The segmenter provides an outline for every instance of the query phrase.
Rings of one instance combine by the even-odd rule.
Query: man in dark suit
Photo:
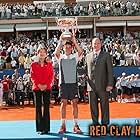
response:
[[[87,90],[89,93],[89,98],[91,114],[92,120],[94,125],[98,125],[99,123],[98,118],[99,114],[98,101],[100,101],[101,109],[101,123],[104,125],[108,125],[109,123],[109,92],[112,90],[113,86],[113,75],[112,60],[110,54],[101,50],[102,47],[101,42],[99,38],[94,38],[92,41],[92,45],[93,51],[86,56],[86,61],[87,79],[88,83],[87,84]]]

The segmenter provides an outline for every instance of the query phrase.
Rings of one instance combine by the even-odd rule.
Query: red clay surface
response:
[[[35,119],[35,110],[33,106],[31,105],[26,105],[23,107],[11,107],[5,108],[1,110],[0,111],[0,121],[9,120],[31,120]],[[113,102],[111,103],[110,104],[110,114],[111,118],[140,118],[140,103],[121,103]],[[90,114],[89,105],[87,104],[82,103],[80,104],[79,105],[79,119],[91,119]],[[50,109],[51,113],[51,117],[52,121],[54,119],[59,120],[60,118],[60,105],[54,106],[56,105],[51,105]],[[71,105],[68,105],[67,108],[67,119],[72,119],[72,116]]]

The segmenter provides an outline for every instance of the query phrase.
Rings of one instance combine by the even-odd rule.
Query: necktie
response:
[[[98,57],[97,52],[94,56],[94,60],[93,61],[95,65],[96,65]]]

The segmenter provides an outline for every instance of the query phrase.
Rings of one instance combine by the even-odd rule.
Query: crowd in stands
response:
[[[48,46],[48,50],[49,56],[52,60],[54,64],[56,69],[57,69],[58,65],[53,54],[58,42],[58,36],[56,35],[55,34],[53,38],[51,38],[47,41],[46,42],[42,36],[42,39],[36,37],[31,39],[24,35],[20,35],[20,37],[19,41],[13,40],[15,39],[5,40],[1,39],[0,42],[0,69],[4,69],[4,68],[8,69],[12,69],[19,68],[29,69],[32,61],[37,61],[36,52],[37,48],[39,45],[43,45]],[[113,60],[113,65],[116,66],[140,66],[140,56],[139,39],[135,39],[136,35],[133,33],[128,33],[125,37],[120,33],[107,33],[105,34],[101,33],[98,35],[102,41],[104,51],[110,52],[112,56]],[[91,51],[91,40],[86,38],[84,39],[78,39],[79,45],[83,48],[84,52],[82,61],[84,61],[84,59],[85,55]]]
[[[116,0],[118,1],[99,2],[101,1],[95,2],[91,2],[88,4],[82,4],[84,3],[78,4],[80,3],[68,5],[52,3],[40,3],[36,4],[32,3],[18,4],[20,3],[14,4],[0,4],[0,17],[1,19],[5,18],[9,19],[13,18],[30,18],[41,17],[48,16],[46,17],[55,16],[90,16],[94,15],[109,16],[115,16],[134,15],[140,15],[140,2],[136,1],[132,1],[130,0],[126,1],[122,1]]]
[[[52,96],[57,104],[61,103],[58,94],[59,96],[58,77],[58,64],[53,54],[56,47],[58,43],[58,34],[56,34],[51,38],[49,40],[45,40],[44,36],[40,37],[36,36],[31,38],[23,34],[19,34],[19,40],[17,41],[13,39],[9,39],[5,40],[1,38],[0,43],[0,70],[7,69],[14,69],[15,73],[12,76],[4,75],[2,80],[4,92],[4,99],[6,102],[6,104],[13,104],[15,103],[19,105],[21,101],[24,105],[24,100],[33,101],[33,94],[31,90],[31,85],[29,72],[31,61],[38,61],[37,52],[37,46],[43,45],[48,46],[48,54],[47,61],[52,61],[55,71],[55,75],[54,79]],[[140,66],[140,53],[139,42],[137,39],[137,34],[128,33],[124,37],[122,33],[101,33],[96,35],[99,36],[102,41],[104,51],[110,52],[112,56],[112,61],[114,66]],[[83,56],[77,67],[79,71],[78,76],[79,98],[79,102],[87,102],[88,98],[86,90],[86,81],[84,77],[83,73],[80,73],[80,69],[84,68],[85,64],[85,55],[91,51],[91,40],[86,38],[84,39],[78,39],[79,44],[84,50]],[[127,90],[121,85],[116,84],[113,89],[117,89],[118,96],[112,97],[116,100],[123,102],[128,102],[128,100],[123,100],[122,94],[126,93],[133,96],[134,101],[136,101],[136,96],[134,96],[135,93],[140,93],[139,89],[140,87],[140,83],[138,83],[138,88],[136,89],[134,88],[137,84],[130,85],[130,81],[132,81],[134,77],[140,77],[137,75],[132,75],[126,77],[127,85],[126,83]],[[20,68],[24,68],[26,71],[22,77],[16,70]],[[123,78],[119,78],[115,83],[121,83],[119,80],[123,81]],[[116,95],[114,91],[113,95]],[[121,95],[120,93],[121,90]]]
[[[29,102],[27,103],[30,104],[32,102],[34,105],[34,101],[32,89],[32,84],[30,80],[30,75],[29,70],[26,70],[24,75],[22,77],[18,71],[18,69],[15,69],[13,75],[11,76],[7,75],[3,75],[3,79],[0,81],[1,85],[2,83],[1,88],[3,88],[3,101],[5,101],[5,106],[17,104],[15,105],[22,105],[20,104],[24,105],[24,102],[25,100]],[[2,100],[0,103],[0,107],[2,104]]]
[[[140,66],[140,48],[139,44],[140,44],[139,40],[137,40],[133,39],[137,36],[135,33],[129,33],[125,36],[124,37],[121,33],[117,33],[119,34],[116,34],[116,36],[113,36],[113,34],[107,34],[105,37],[105,41],[103,42],[104,46],[104,50],[110,52],[111,56],[112,54],[113,61],[113,65],[116,66]]]

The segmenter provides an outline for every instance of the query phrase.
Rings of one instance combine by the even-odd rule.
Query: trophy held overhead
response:
[[[61,30],[62,34],[62,38],[65,40],[71,40],[72,36],[72,35],[76,33],[78,29],[77,28],[77,17],[72,17],[70,18],[56,18],[57,25],[60,30]],[[71,31],[70,30],[72,30],[72,34]]]

